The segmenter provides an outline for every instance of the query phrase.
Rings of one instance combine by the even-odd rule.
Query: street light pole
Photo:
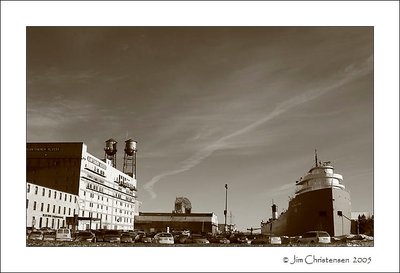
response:
[[[225,186],[226,191],[225,206],[224,215],[225,219],[224,228],[225,233],[227,231],[226,227],[227,223],[227,200],[228,196],[227,193],[228,187],[226,183]]]

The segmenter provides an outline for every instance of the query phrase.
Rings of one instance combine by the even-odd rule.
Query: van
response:
[[[56,231],[56,241],[72,241],[72,233],[71,229],[63,228],[61,228]]]

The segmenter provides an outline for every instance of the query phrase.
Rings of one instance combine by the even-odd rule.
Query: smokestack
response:
[[[275,220],[277,219],[277,207],[274,203],[272,206],[272,219]]]

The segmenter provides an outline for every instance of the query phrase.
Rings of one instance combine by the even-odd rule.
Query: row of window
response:
[[[113,195],[120,199],[122,199],[122,195],[119,193],[97,184],[98,183],[88,183],[86,186],[87,189],[91,189],[98,192],[104,193],[109,195]],[[106,182],[103,180],[98,178],[93,176],[94,175],[87,174],[87,177],[91,180],[104,184]],[[127,190],[125,194],[125,199],[129,201],[132,201],[132,197],[128,197],[128,195],[131,196],[133,196],[133,191],[132,191],[128,189]],[[122,188],[120,187],[117,188],[121,191],[122,191]]]
[[[47,167],[58,166],[69,167],[80,166],[80,161],[76,159],[67,159],[69,158],[63,159],[31,159],[31,158],[27,160],[27,162],[28,166],[33,167]]]
[[[91,189],[95,190],[96,191],[103,192],[104,188],[99,186],[95,184],[88,183],[88,188]]]
[[[40,227],[38,228],[46,227],[54,229],[58,229],[62,227],[65,227],[65,220],[57,219],[57,221],[56,222],[54,218],[52,218],[50,223],[49,218],[45,217],[44,216],[45,221],[43,221],[43,217],[39,217],[39,222],[37,226],[35,215],[32,218],[32,226],[35,227]],[[119,218],[115,217],[115,221],[117,222],[121,222],[128,223],[132,224],[132,219],[124,218]],[[98,224],[96,222],[96,229],[98,228]],[[87,228],[89,228],[88,225]]]
[[[40,207],[40,211],[43,212],[45,211],[49,213],[51,212],[55,214],[61,214],[61,211],[63,215],[68,215],[69,216],[75,215],[75,210],[74,208],[72,212],[73,214],[71,215],[71,208],[68,208],[68,212],[68,214],[66,214],[67,210],[67,208],[65,207],[64,207],[53,205],[52,208],[50,204],[40,203],[40,206],[39,205],[39,203],[35,201],[33,201],[32,209],[35,210],[33,211],[39,210],[39,207]],[[28,210],[29,206],[29,199],[26,199],[26,207]]]
[[[105,176],[105,172],[102,170],[94,166],[89,166],[89,168],[87,164],[85,164],[85,168],[86,168],[103,176]]]
[[[131,215],[134,213],[131,211],[123,210],[119,209],[119,212],[122,213],[123,213],[127,215]],[[118,211],[117,207],[115,210],[116,214]]]
[[[90,217],[99,219],[102,221],[107,221],[108,219],[108,215],[106,214],[99,213],[95,213],[87,211],[82,210],[81,212],[81,216],[84,217]],[[133,223],[132,218],[116,216],[114,216],[114,220],[117,222],[132,223]]]
[[[34,211],[39,210],[39,206],[41,212],[45,212],[49,213],[51,212],[55,214],[61,214],[63,211],[63,215],[70,216],[71,216],[75,215],[75,209],[71,210],[72,209],[68,207],[68,215],[67,212],[67,208],[59,206],[53,205],[52,208],[50,204],[49,204],[41,203],[40,204],[35,201],[33,201],[33,209]],[[82,217],[85,217],[85,213],[87,216],[91,216],[97,218],[101,218],[102,221],[103,219],[107,222],[108,218],[107,214],[97,213],[82,210]],[[115,216],[115,221],[122,221],[128,223],[132,223],[132,218],[125,217]],[[26,199],[26,204],[27,210],[29,207],[29,201],[30,200]],[[129,212],[125,211],[125,214],[129,214],[132,215],[132,212]],[[122,210],[119,211],[122,213]],[[72,211],[72,215],[71,214]]]
[[[127,215],[133,215],[133,212],[131,211],[119,209],[119,212],[122,213],[126,214]],[[108,206],[103,205],[99,204],[97,204],[97,209],[101,209],[102,210],[104,209],[108,211]],[[89,202],[89,207],[94,208],[96,204],[95,204],[91,202]],[[115,212],[118,213],[118,209],[116,208],[115,207]]]
[[[48,194],[48,198],[52,198],[51,197],[53,193],[54,198],[55,199],[57,199],[57,195],[59,200],[62,200],[64,195],[64,201],[67,201],[69,195],[69,202],[72,202],[72,195],[70,194],[59,192],[58,192],[54,190],[53,191],[50,189],[42,188],[42,190],[41,195],[44,196],[46,195],[46,190]],[[37,195],[38,195],[39,189],[38,185],[37,187],[36,185],[34,189],[34,194]],[[29,183],[27,186],[27,193],[30,193],[31,189],[31,185]],[[74,203],[77,203],[77,198],[75,195],[74,199]]]
[[[108,211],[108,206],[105,206],[104,204],[104,206],[100,204],[97,204],[97,209],[99,209],[103,210],[104,209]],[[90,201],[89,206],[93,208],[95,204],[91,202]]]
[[[115,221],[120,222],[128,223],[132,223],[132,219],[130,218],[121,217],[115,216]]]
[[[129,209],[133,209],[134,205],[129,203],[124,202],[115,200],[115,204],[116,206],[120,205],[121,207],[123,206]],[[99,195],[101,194],[96,194],[91,192],[89,194],[90,198],[96,198],[97,196],[97,200],[105,201],[104,200],[104,196]],[[86,191],[84,190],[82,190],[83,194],[83,196],[86,196]],[[106,196],[106,201],[108,204],[108,199]]]
[[[36,221],[35,216],[32,217],[32,218],[32,226],[41,228],[44,227],[48,227],[54,229],[59,229],[57,228],[65,227],[65,220],[57,219],[57,221],[56,223],[54,218],[51,219],[51,224],[50,226],[49,219],[50,218],[45,217],[45,224],[43,221],[43,217],[40,217],[39,220],[38,227]]]

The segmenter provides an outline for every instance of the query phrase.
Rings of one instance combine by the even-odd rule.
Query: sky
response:
[[[185,196],[192,202],[192,212],[214,212],[218,217],[219,223],[224,223],[225,195],[224,184],[228,184],[228,223],[234,222],[240,230],[260,227],[260,222],[271,217],[271,204],[276,202],[279,212],[287,208],[289,197],[294,194],[295,182],[313,166],[315,148],[321,161],[332,161],[336,172],[343,175],[346,189],[350,191],[353,211],[373,211],[373,120],[374,116],[373,63],[373,27],[27,27],[27,80],[26,101],[28,142],[84,142],[91,154],[103,159],[105,141],[113,137],[118,143],[117,169],[122,170],[124,141],[131,137],[138,142],[137,165],[138,199],[141,203],[140,212],[171,212],[174,208],[175,197]]]

